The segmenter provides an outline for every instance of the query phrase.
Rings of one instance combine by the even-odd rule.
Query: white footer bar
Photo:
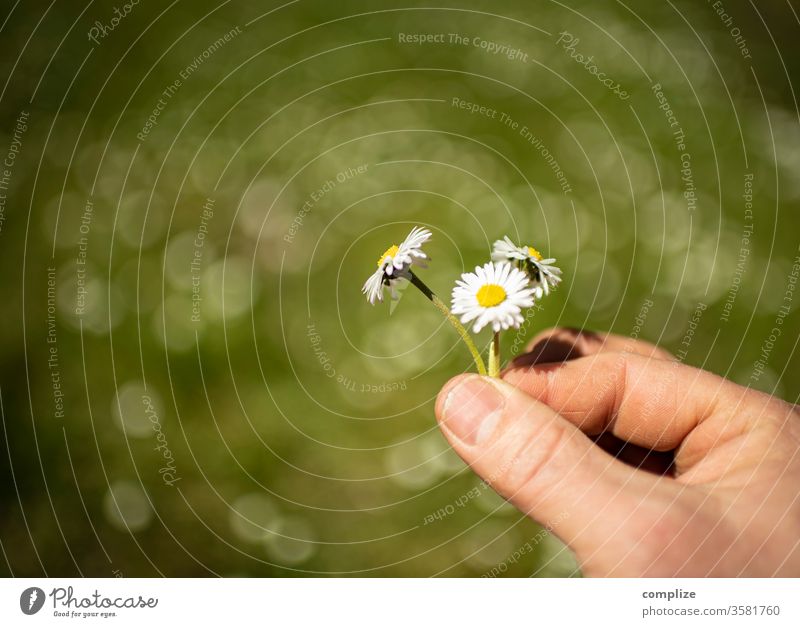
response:
[[[242,624],[375,626],[444,625],[451,627],[500,624],[540,625],[583,624],[590,625],[757,625],[761,626],[800,625],[800,580],[782,579],[603,580],[483,579],[8,579],[0,581],[0,624],[5,625],[182,625],[188,620],[231,627]]]

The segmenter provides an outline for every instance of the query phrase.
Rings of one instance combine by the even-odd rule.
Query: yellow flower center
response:
[[[503,302],[507,296],[506,292],[501,286],[494,284],[485,284],[479,288],[476,296],[478,303],[481,307],[493,307]]]
[[[541,261],[543,257],[542,256],[540,252],[534,248],[529,246],[528,249],[528,254],[532,257],[538,261]]]
[[[378,259],[377,266],[380,268],[388,257],[394,257],[397,253],[399,251],[399,247],[397,245],[393,245],[385,251],[382,256]]]

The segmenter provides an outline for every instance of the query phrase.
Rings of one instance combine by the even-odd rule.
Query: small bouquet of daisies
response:
[[[400,281],[408,281],[417,288],[437,307],[459,334],[471,353],[480,374],[498,377],[500,372],[500,333],[511,328],[518,329],[524,320],[522,310],[533,306],[561,282],[561,270],[554,265],[555,258],[546,259],[533,247],[516,245],[507,237],[494,243],[490,261],[471,272],[463,273],[452,291],[452,306],[448,307],[415,273],[412,268],[427,268],[428,255],[423,251],[423,245],[430,240],[432,233],[427,229],[415,227],[401,244],[390,246],[378,260],[376,270],[365,283],[362,290],[371,304],[382,301],[387,290],[393,299],[397,298],[397,286]],[[475,334],[490,325],[494,333],[490,346],[488,370],[479,350],[465,328],[466,323]]]

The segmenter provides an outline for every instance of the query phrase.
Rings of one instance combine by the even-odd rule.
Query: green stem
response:
[[[490,346],[489,361],[489,368],[488,373],[490,377],[499,378],[500,374],[500,337],[499,332],[495,332]]]
[[[452,314],[446,304],[427,287],[414,273],[409,271],[409,279],[412,285],[418,288],[436,307],[445,317],[451,325],[455,328],[462,340],[466,345],[472,356],[479,374],[486,375],[487,373],[485,365],[480,353],[469,335],[467,331],[457,318]]]

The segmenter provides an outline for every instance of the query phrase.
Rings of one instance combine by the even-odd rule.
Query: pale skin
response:
[[[454,378],[440,392],[435,408],[442,430],[458,454],[504,498],[563,540],[574,552],[585,576],[666,577],[800,576],[800,414],[796,405],[736,384],[714,374],[681,363],[665,351],[646,342],[613,335],[554,328],[536,337],[524,354],[496,380],[470,374]]]

